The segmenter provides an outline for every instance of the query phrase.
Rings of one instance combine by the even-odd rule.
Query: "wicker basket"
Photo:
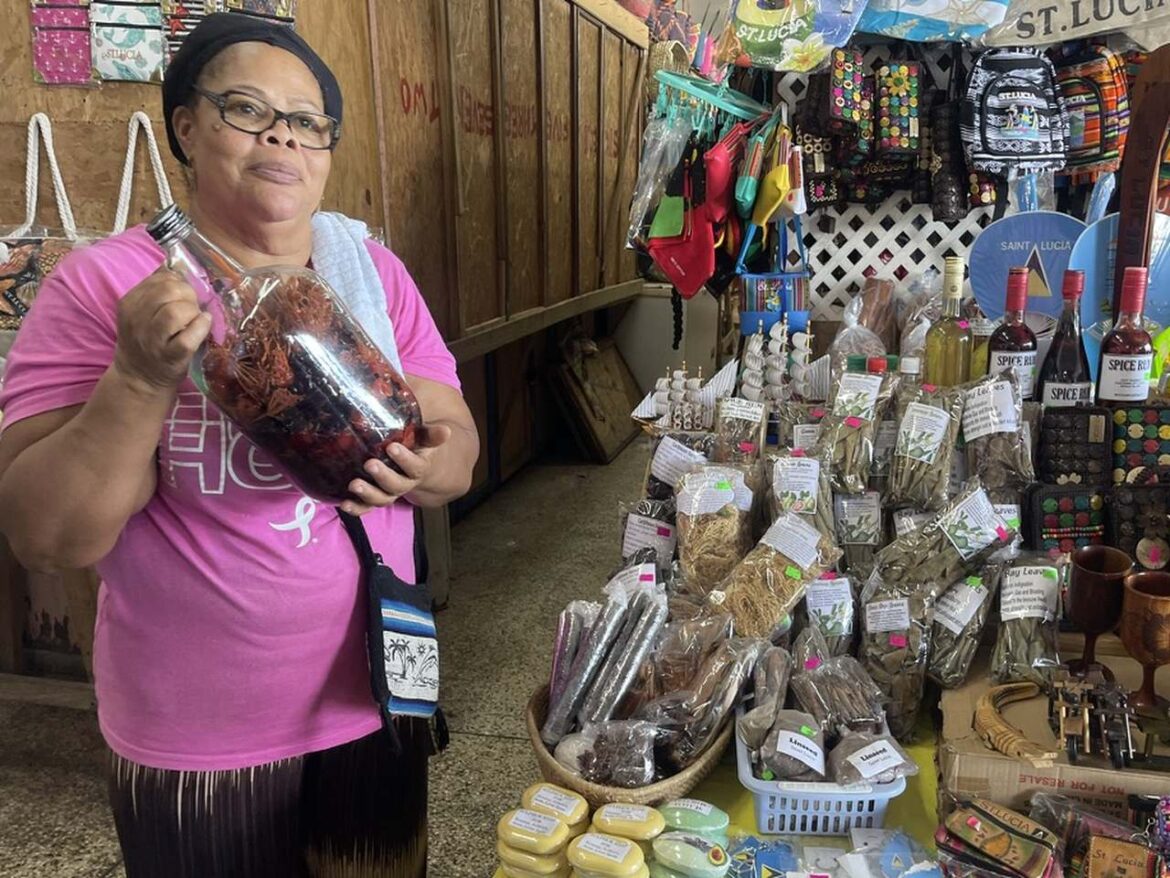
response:
[[[654,806],[688,795],[714,770],[730,742],[734,732],[734,723],[729,721],[709,748],[689,767],[670,778],[642,788],[628,789],[598,785],[571,773],[558,763],[541,740],[540,731],[548,710],[548,686],[542,686],[533,694],[526,711],[527,729],[542,776],[547,781],[580,794],[587,800],[592,809],[613,802]]]

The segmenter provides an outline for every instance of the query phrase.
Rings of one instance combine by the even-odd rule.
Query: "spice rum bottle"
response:
[[[1052,344],[1041,368],[1036,396],[1046,407],[1067,407],[1092,404],[1093,388],[1088,360],[1082,338],[1079,309],[1085,283],[1084,271],[1067,270],[1064,276],[1062,292],[1063,306]]]
[[[968,321],[961,316],[961,305],[965,268],[964,259],[957,257],[948,257],[945,262],[943,290],[942,289],[943,316],[929,331],[926,338],[923,383],[943,387],[951,387],[966,383],[969,379],[972,338]]]
[[[1153,348],[1150,335],[1143,327],[1143,312],[1148,280],[1148,270],[1143,267],[1126,268],[1123,282],[1119,313],[1113,327],[1102,341],[1097,398],[1101,404],[1146,402],[1149,394],[1149,382],[1153,361]]]
[[[989,372],[994,375],[1013,369],[1018,380],[1021,399],[1029,401],[1033,397],[1036,373],[1037,343],[1035,335],[1025,322],[1025,311],[1028,294],[1029,268],[1024,267],[1010,269],[1003,322],[992,334],[989,345]]]

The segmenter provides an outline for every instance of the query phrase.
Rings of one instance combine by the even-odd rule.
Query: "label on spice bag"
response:
[[[517,810],[508,823],[513,827],[541,837],[548,837],[553,835],[562,822],[554,817],[527,810]]]
[[[662,439],[657,448],[651,465],[651,475],[676,489],[683,475],[707,461],[706,455],[691,449],[668,435]]]
[[[833,409],[833,415],[844,418],[851,417],[873,422],[876,412],[876,405],[883,379],[881,375],[847,373],[841,377]]]
[[[980,577],[971,577],[955,584],[942,595],[936,606],[935,619],[946,628],[958,636],[969,625],[979,609],[988,598],[988,591]]]
[[[906,598],[868,603],[865,608],[866,618],[866,630],[869,634],[896,631],[905,631],[910,628],[911,622],[909,602]]]
[[[896,537],[902,537],[919,529],[933,517],[934,513],[926,512],[916,513],[911,510],[898,510],[893,515]]]
[[[997,514],[986,492],[980,489],[948,512],[940,516],[939,522],[948,539],[964,560],[969,559],[995,541],[1003,529],[1003,522]]]
[[[668,566],[673,556],[677,542],[677,534],[674,526],[664,522],[644,516],[631,514],[627,519],[622,549],[623,557],[629,557],[639,550],[646,548],[655,550],[660,566]]]
[[[808,571],[818,560],[820,535],[817,530],[794,515],[786,513],[780,516],[765,534],[761,541],[795,563],[804,571]]]
[[[880,541],[882,516],[881,497],[878,492],[868,492],[858,495],[836,495],[835,500],[835,510],[836,526],[840,542],[844,545],[878,545]]]
[[[731,397],[727,397],[718,401],[718,418],[734,419],[763,424],[766,407],[764,402]]]
[[[775,460],[773,472],[773,489],[780,511],[793,512],[804,515],[814,515],[817,511],[817,502],[821,469],[819,460],[807,457],[782,457]]]
[[[853,634],[854,616],[854,601],[852,589],[848,579],[844,577],[830,580],[818,579],[808,584],[806,592],[806,602],[809,618],[824,635],[832,637],[847,636]]]
[[[993,382],[981,384],[967,391],[963,419],[963,431],[966,443],[999,432],[1016,433],[1019,429],[1019,417],[1017,409],[1016,394],[1011,383],[1006,380],[998,380]]]
[[[615,863],[625,864],[630,855],[633,846],[632,842],[614,837],[592,833],[588,833],[580,838],[577,844],[577,850],[589,853]]]
[[[903,759],[888,741],[880,740],[869,745],[859,750],[847,757],[848,760],[867,781],[903,764]]]
[[[1058,570],[1054,567],[1039,565],[1022,565],[1007,570],[1003,578],[1001,598],[1001,617],[1003,621],[1032,618],[1050,622],[1056,618],[1059,599],[1060,581]]]
[[[821,425],[819,424],[802,424],[794,425],[793,430],[793,439],[792,446],[794,450],[808,450],[814,447],[819,439],[821,431]]]
[[[911,403],[907,408],[897,436],[896,455],[929,464],[934,463],[951,422],[948,413],[942,409],[919,403]]]
[[[823,748],[819,747],[816,742],[800,734],[784,730],[777,732],[776,748],[777,752],[795,759],[822,776],[825,774],[825,756]]]

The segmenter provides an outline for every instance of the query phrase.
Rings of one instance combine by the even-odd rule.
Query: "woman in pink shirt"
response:
[[[426,870],[426,759],[431,747],[430,728],[418,719],[396,723],[401,749],[393,748],[371,696],[360,563],[336,511],[303,495],[203,397],[187,377],[188,364],[210,328],[191,287],[163,265],[163,253],[141,227],[71,253],[44,283],[11,351],[0,399],[0,527],[26,567],[48,571],[95,565],[102,577],[93,656],[99,723],[112,753],[110,797],[129,878],[328,875],[419,876]],[[341,124],[341,94],[327,65],[290,29],[243,16],[211,15],[190,35],[168,69],[163,102],[171,148],[194,178],[189,212],[200,232],[245,267],[312,262],[315,244],[312,218],[322,198]],[[442,505],[466,492],[479,448],[474,422],[462,398],[454,364],[420,295],[398,258],[369,240],[365,247],[384,289],[393,345],[428,426],[426,448],[389,450],[401,473],[373,460],[341,509],[362,517],[374,548],[403,581],[414,582],[414,507]]]

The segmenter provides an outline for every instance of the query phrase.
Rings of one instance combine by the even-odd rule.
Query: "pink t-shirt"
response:
[[[314,502],[295,490],[264,454],[239,434],[187,379],[182,385],[159,442],[158,490],[146,508],[130,519],[111,553],[96,566],[103,583],[99,594],[94,655],[99,721],[105,740],[118,755],[147,766],[180,770],[223,770],[250,766],[342,744],[378,729],[379,717],[370,692],[358,560],[334,508]],[[158,267],[164,254],[140,227],[70,254],[43,285],[10,353],[0,399],[5,425],[51,410],[83,403],[113,359],[118,299]],[[369,241],[369,249],[383,282],[404,373],[459,387],[455,365],[417,289],[401,262],[388,249]],[[364,516],[372,544],[402,579],[413,582],[413,507],[403,502]]]

